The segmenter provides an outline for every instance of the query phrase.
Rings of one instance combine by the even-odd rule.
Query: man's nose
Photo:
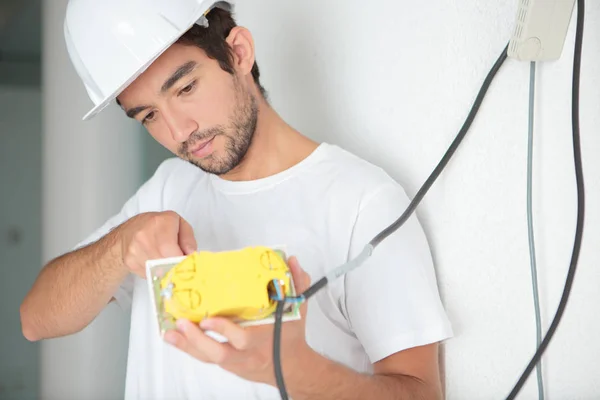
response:
[[[172,137],[177,143],[182,143],[186,141],[193,132],[197,131],[198,127],[195,121],[184,113],[180,113],[172,109],[162,113]]]

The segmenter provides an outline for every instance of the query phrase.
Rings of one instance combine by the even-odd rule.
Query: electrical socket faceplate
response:
[[[522,61],[550,61],[559,59],[561,55],[573,12],[575,0],[519,0],[515,27],[508,49],[508,57]]]

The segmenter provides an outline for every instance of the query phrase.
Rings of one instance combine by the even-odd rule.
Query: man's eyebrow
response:
[[[160,92],[164,93],[170,89],[176,82],[182,78],[187,75],[196,68],[197,64],[195,61],[189,61],[184,64],[177,68],[177,69],[165,82],[162,86]],[[151,107],[146,105],[142,105],[126,110],[126,115],[130,118],[135,118],[137,114]],[[121,104],[117,101],[119,105]]]
[[[191,72],[198,64],[194,61],[188,61],[177,69],[170,78],[167,79],[161,88],[161,93],[168,91],[177,81],[185,76]]]
[[[126,115],[130,118],[135,118],[135,116],[146,109],[150,108],[150,106],[146,106],[142,105],[143,106],[138,106],[127,110],[126,113]]]

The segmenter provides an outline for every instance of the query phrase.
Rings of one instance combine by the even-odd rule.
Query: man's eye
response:
[[[155,114],[154,110],[146,115],[142,121],[142,123],[145,123],[151,121],[152,117],[153,118]]]
[[[195,85],[195,82],[193,82],[181,89],[180,93],[186,94],[191,92],[193,89]]]

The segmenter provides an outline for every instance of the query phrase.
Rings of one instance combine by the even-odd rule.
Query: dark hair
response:
[[[192,27],[177,40],[177,43],[187,45],[194,45],[202,49],[208,57],[217,61],[222,69],[230,74],[234,73],[231,48],[226,41],[227,36],[236,25],[233,15],[230,12],[218,7],[214,7],[206,16],[208,23],[208,27],[204,27],[196,24]],[[266,91],[260,82],[260,72],[256,60],[251,71],[254,81],[258,87],[263,97],[266,99]]]

